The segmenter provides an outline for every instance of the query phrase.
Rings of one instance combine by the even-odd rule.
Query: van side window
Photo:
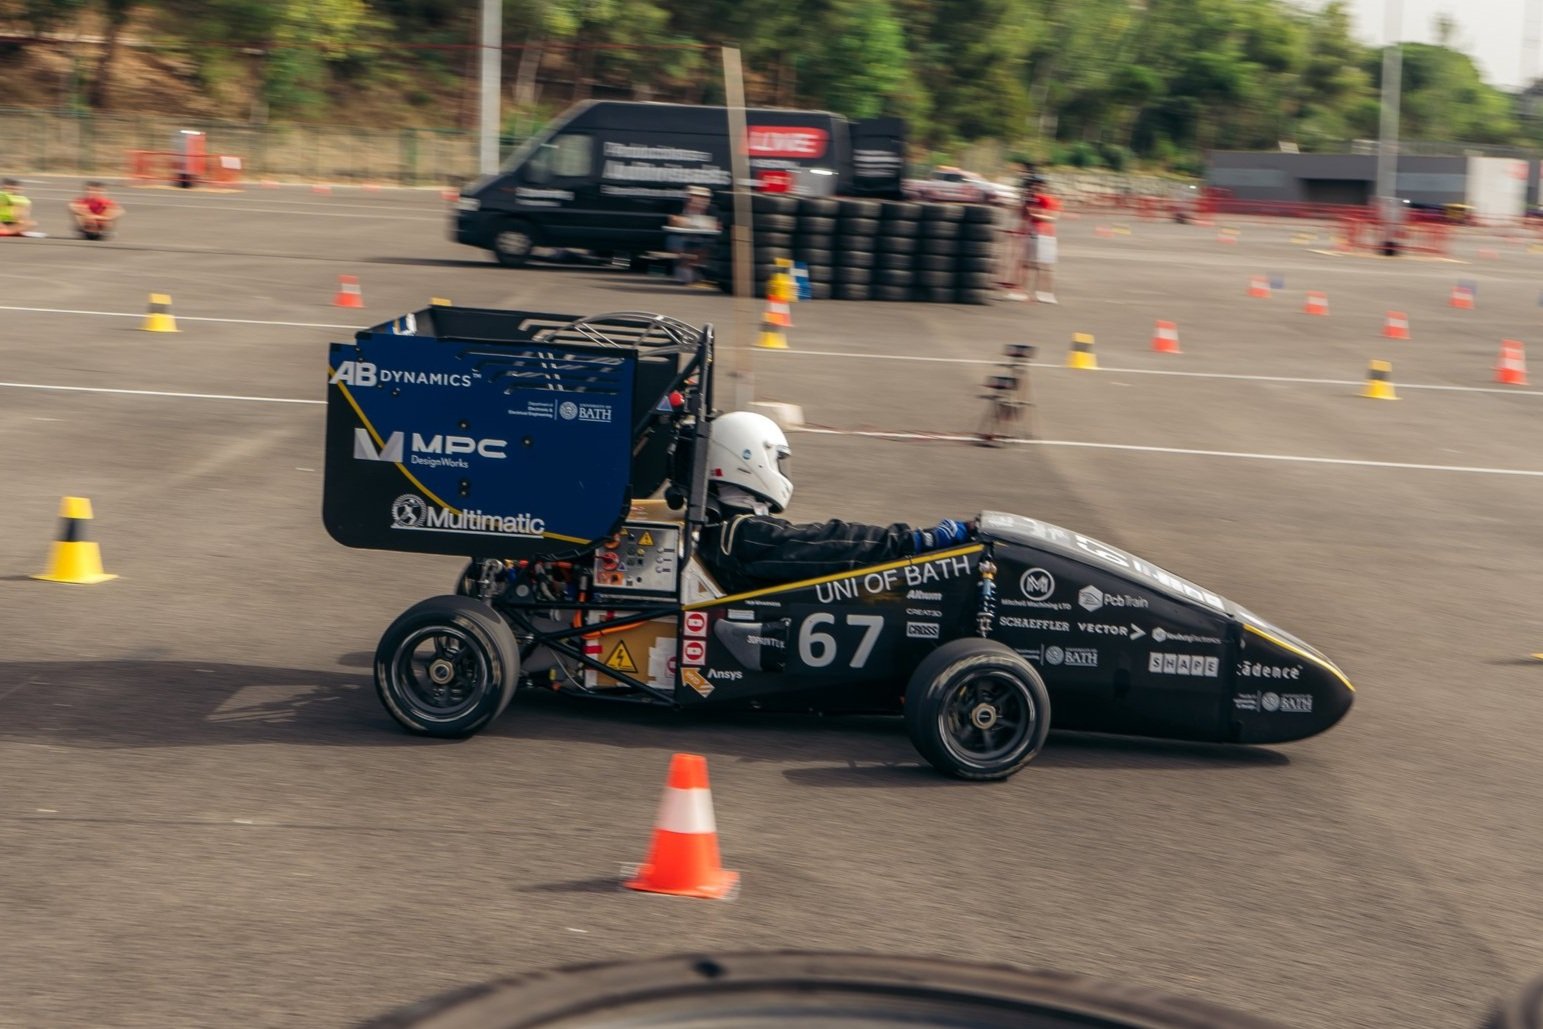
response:
[[[546,183],[555,178],[571,178],[588,177],[593,167],[593,138],[586,134],[569,133],[560,135],[540,145],[525,165],[527,182]]]

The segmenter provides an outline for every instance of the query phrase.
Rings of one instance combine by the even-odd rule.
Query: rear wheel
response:
[[[521,221],[508,222],[500,228],[493,240],[493,253],[498,263],[505,267],[521,267],[527,263],[535,246],[535,239],[532,228],[528,223]]]
[[[376,650],[374,666],[377,693],[390,715],[410,732],[441,737],[462,737],[479,731],[504,711],[513,695],[518,678],[519,652],[513,634],[501,617],[484,604],[463,596],[440,596],[421,601],[399,616],[384,633]]]
[[[1049,695],[1041,678],[1028,661],[998,641],[969,638],[943,644],[918,665],[907,687],[905,713],[908,732],[918,751],[938,770],[955,777],[974,780],[1005,780],[1039,753],[1051,725]]]

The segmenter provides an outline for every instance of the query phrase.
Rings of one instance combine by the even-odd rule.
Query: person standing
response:
[[[1034,299],[1039,303],[1057,304],[1053,290],[1053,270],[1058,258],[1058,242],[1054,225],[1062,205],[1049,191],[1048,183],[1036,174],[1032,180],[1026,210],[1033,227],[1032,236],[1035,243],[1028,282],[1033,288]]]
[[[1031,161],[1019,160],[1019,196],[1016,211],[1016,223],[1008,229],[1001,284],[1006,300],[1023,301],[1028,299],[1024,286],[1035,257],[1034,220],[1030,217],[1031,205],[1034,195],[1033,183],[1040,181],[1036,168]]]

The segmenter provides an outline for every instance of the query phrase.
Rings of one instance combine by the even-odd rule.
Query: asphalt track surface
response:
[[[1229,749],[1060,734],[1029,769],[1002,785],[954,784],[922,766],[896,720],[784,717],[696,719],[522,697],[492,730],[462,743],[423,742],[400,733],[374,700],[367,662],[380,632],[402,608],[450,587],[457,561],[342,549],[319,523],[325,343],[441,295],[466,304],[581,312],[646,308],[734,328],[730,299],[607,270],[504,270],[449,242],[437,193],[284,189],[217,195],[133,190],[119,241],[0,240],[0,628],[0,1026],[339,1026],[443,989],[525,969],[686,950],[806,947],[935,955],[1065,969],[1207,997],[1299,1027],[1472,1025],[1489,999],[1543,968],[1543,662],[1538,597],[1543,591],[1543,390],[1494,389],[1491,370],[1503,336],[1537,344],[1542,259],[1520,244],[1461,240],[1458,263],[1335,257],[1289,241],[1297,226],[1244,225],[1235,245],[1200,227],[1131,221],[1131,235],[1099,238],[1094,217],[1064,223],[1058,306],[799,305],[790,353],[755,354],[756,395],[799,403],[820,432],[795,434],[796,517],[929,521],[990,508],[1029,513],[1109,540],[1228,595],[1327,651],[1359,687],[1356,709],[1329,735],[1281,748]],[[736,903],[672,901],[617,890],[617,867],[641,859],[670,752],[708,755],[725,862],[745,877]],[[985,369],[1007,341],[1039,343],[1037,443],[993,449],[914,436],[969,434]],[[111,583],[86,588],[37,583],[61,495],[91,497]],[[1360,399],[1359,384],[1371,357],[1392,359],[1398,402]],[[137,331],[148,293],[171,293],[180,334]],[[1094,332],[1102,371],[1058,367],[1072,331]],[[32,189],[45,228],[62,232],[69,182]],[[367,311],[330,307],[338,273],[361,277]],[[1148,351],[1154,318],[1178,322],[1183,356]],[[1390,344],[1378,335],[1388,307],[1408,312],[1414,339]],[[1286,288],[1267,301],[1244,296],[1249,274],[1283,275]],[[1476,311],[1445,306],[1459,277],[1478,282]],[[1300,313],[1306,289],[1328,292],[1329,319]]]

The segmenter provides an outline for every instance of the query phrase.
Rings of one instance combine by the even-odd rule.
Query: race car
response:
[[[707,442],[713,430],[713,330],[649,313],[590,317],[435,307],[365,331],[330,352],[324,522],[344,545],[471,556],[452,593],[415,603],[388,627],[375,650],[375,687],[388,713],[410,732],[443,737],[469,736],[493,722],[520,690],[543,689],[590,698],[683,708],[719,706],[900,714],[918,752],[939,771],[968,780],[1006,779],[1039,753],[1053,722],[1059,728],[1238,744],[1277,743],[1309,737],[1338,723],[1354,694],[1344,672],[1306,643],[1209,590],[1095,538],[1033,518],[986,510],[962,545],[842,573],[735,593],[720,588],[693,550],[705,516]]]

